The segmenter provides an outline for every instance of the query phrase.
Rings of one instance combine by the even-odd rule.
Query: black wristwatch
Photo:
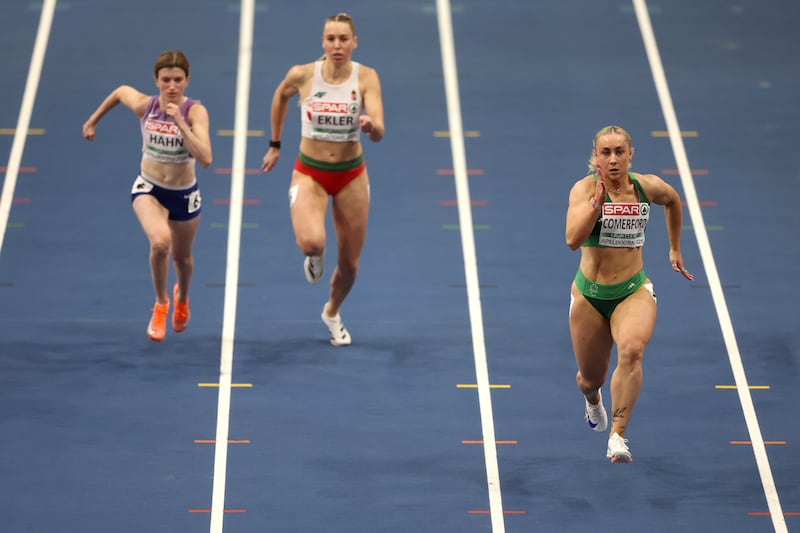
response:
[[[279,139],[278,141],[270,140],[269,143],[269,147],[272,148],[280,149],[281,147],[281,142]]]

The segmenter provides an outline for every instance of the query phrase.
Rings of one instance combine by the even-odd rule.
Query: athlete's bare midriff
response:
[[[183,163],[164,163],[143,158],[141,162],[141,172],[160,183],[169,187],[178,188],[191,186],[196,181],[195,168],[195,164],[194,160]]]
[[[587,279],[600,284],[615,284],[627,280],[643,269],[642,248],[582,247],[581,252],[580,270]]]
[[[305,137],[301,139],[300,148],[300,152],[306,156],[323,162],[330,163],[348,161],[356,158],[362,154],[362,146],[360,142],[337,142],[316,140]]]

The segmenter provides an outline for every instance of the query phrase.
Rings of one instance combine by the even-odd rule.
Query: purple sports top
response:
[[[150,98],[144,114],[141,119],[142,147],[143,158],[164,163],[182,163],[194,161],[194,158],[185,146],[183,137],[180,130],[171,117],[161,110],[158,103],[159,98],[157,94]],[[181,115],[188,124],[188,110],[197,102],[191,98],[187,98],[180,107]]]

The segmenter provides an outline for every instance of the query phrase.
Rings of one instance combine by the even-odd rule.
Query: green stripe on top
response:
[[[303,165],[316,169],[333,172],[340,172],[350,170],[355,168],[362,164],[363,160],[363,154],[362,154],[355,158],[347,161],[331,163],[320,161],[309,157],[299,152],[298,158]]]
[[[188,149],[169,150],[165,150],[156,148],[151,146],[147,146],[146,149],[150,152],[163,155],[183,155],[188,153]]]
[[[321,133],[350,134],[358,131],[360,128],[353,128],[345,130],[326,128],[312,128],[313,132]]]
[[[628,172],[627,175],[633,184],[639,198],[639,203],[651,203],[647,197],[645,193],[638,180],[634,177],[632,173]],[[613,203],[613,202],[607,192],[605,201]],[[595,183],[598,179],[598,175],[595,171],[594,176]]]

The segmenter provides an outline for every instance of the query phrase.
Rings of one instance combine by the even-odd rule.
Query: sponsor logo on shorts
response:
[[[597,284],[595,283],[591,283],[588,288],[588,294],[593,297],[597,296],[599,292],[599,288]]]

